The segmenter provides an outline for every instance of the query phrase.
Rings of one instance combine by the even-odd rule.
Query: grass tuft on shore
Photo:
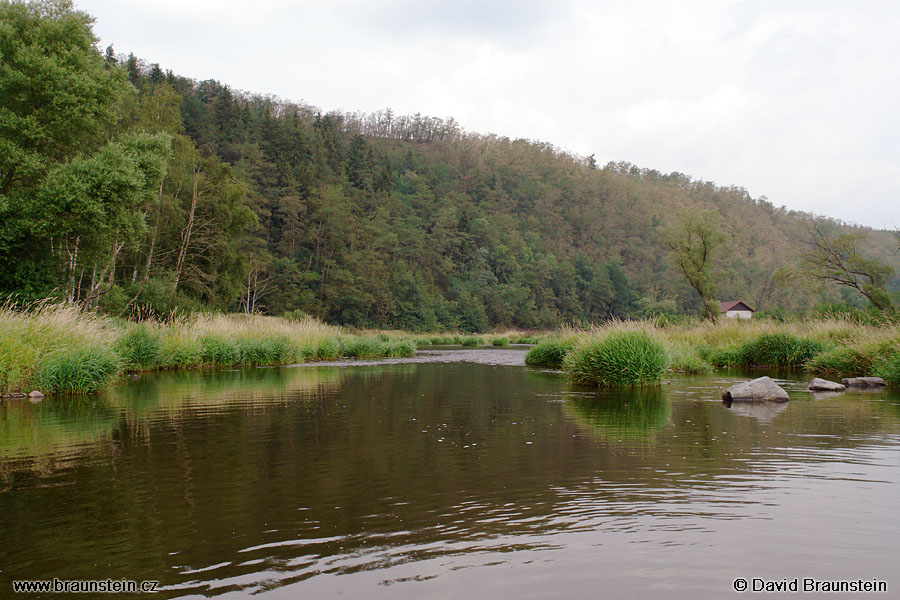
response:
[[[46,393],[85,393],[96,392],[110,384],[120,371],[119,357],[111,350],[104,348],[80,348],[69,350],[60,350],[45,358],[35,379],[36,387]]]
[[[668,365],[668,357],[664,345],[654,336],[644,331],[619,331],[613,330],[601,336],[591,336],[584,340],[579,341],[563,361],[563,368],[575,383],[605,387],[644,387],[658,384]]]
[[[575,338],[550,338],[539,343],[528,351],[525,357],[525,363],[530,366],[557,369],[561,369],[565,356],[573,349],[575,342]]]

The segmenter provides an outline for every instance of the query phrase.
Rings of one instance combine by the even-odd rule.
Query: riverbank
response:
[[[613,322],[587,330],[565,329],[532,348],[526,358],[528,365],[563,369],[576,380],[589,381],[584,373],[598,370],[597,365],[592,369],[586,363],[595,358],[600,350],[614,344],[619,349],[614,353],[617,358],[639,344],[665,353],[666,369],[687,373],[708,372],[718,367],[768,367],[798,369],[812,373],[838,377],[881,376],[891,385],[900,386],[900,327],[895,323],[868,325],[842,318],[827,318],[781,322],[762,320],[751,321],[724,319],[715,324],[706,322],[662,327],[648,321]],[[652,372],[662,374],[656,367]]]
[[[293,319],[255,315],[196,315],[164,323],[155,321],[135,323],[83,311],[74,306],[55,304],[39,304],[23,310],[16,310],[9,306],[0,307],[0,394],[23,393],[35,389],[45,393],[83,393],[96,391],[110,385],[120,374],[153,370],[216,367],[278,365],[343,358],[373,358],[413,356],[416,345],[411,339],[387,336],[355,336],[309,317]]]
[[[7,305],[0,307],[0,394],[25,393],[35,389],[45,393],[85,393],[103,389],[125,373],[157,370],[244,366],[272,366],[346,358],[369,359],[412,356],[417,349],[434,345],[480,346],[484,345],[535,344],[526,357],[527,365],[564,369],[573,381],[600,386],[655,385],[666,370],[687,373],[708,372],[718,367],[774,367],[798,369],[829,376],[881,376],[891,385],[900,385],[900,327],[895,323],[868,325],[841,318],[802,320],[792,322],[725,320],[719,322],[660,326],[652,321],[616,321],[589,329],[565,328],[547,336],[509,330],[482,336],[445,332],[441,334],[414,334],[398,331],[353,333],[309,317],[289,318],[236,314],[200,314],[164,322],[151,321],[136,323],[83,311],[72,305],[42,303],[23,309]],[[634,378],[617,376],[633,368]]]

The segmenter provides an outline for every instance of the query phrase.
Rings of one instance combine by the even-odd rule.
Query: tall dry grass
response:
[[[109,385],[121,371],[192,368],[204,366],[257,365],[281,365],[313,360],[332,360],[343,356],[358,357],[411,356],[416,346],[409,339],[350,337],[339,327],[327,325],[311,317],[293,319],[255,315],[197,315],[178,318],[168,322],[148,321],[134,323],[86,312],[73,305],[44,303],[22,306],[8,302],[0,307],[0,392],[8,393],[40,388],[45,393],[95,391]]]
[[[716,323],[702,322],[660,325],[657,321],[612,321],[587,328],[563,327],[557,333],[556,340],[567,340],[565,344],[551,342],[546,347],[536,346],[531,364],[553,366],[548,362],[544,362],[540,354],[546,352],[559,364],[558,353],[569,352],[583,344],[594,344],[617,332],[644,332],[660,342],[666,349],[669,369],[682,372],[707,372],[715,366],[773,366],[797,368],[838,376],[875,375],[900,383],[900,328],[896,323],[866,324],[841,316],[828,318],[804,319],[787,322],[755,320],[723,319]]]
[[[91,313],[86,313],[74,305],[40,302],[23,306],[7,300],[0,307],[0,390],[5,393],[29,390],[41,378],[43,366],[55,363],[70,364],[68,358],[73,352],[92,350],[94,357],[100,356],[107,360],[114,355],[112,347],[120,331],[113,320]],[[51,373],[44,373],[44,378],[49,377]]]

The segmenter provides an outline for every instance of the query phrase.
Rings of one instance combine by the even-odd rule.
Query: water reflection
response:
[[[761,421],[770,422],[774,420],[778,415],[786,410],[789,405],[785,402],[760,401],[755,402],[723,400],[723,405],[735,414],[755,418]]]
[[[564,412],[573,422],[600,439],[639,439],[647,441],[654,441],[657,431],[665,426],[671,414],[671,405],[663,396],[661,388],[658,386],[646,389],[599,391],[586,398],[573,397],[562,405]]]
[[[10,577],[159,579],[166,588],[160,597],[267,593],[273,597],[384,596],[594,596],[600,587],[610,596],[712,598],[729,593],[732,578],[749,572],[790,577],[824,570],[853,577],[884,576],[899,548],[895,501],[900,485],[900,403],[895,392],[816,399],[796,381],[786,383],[793,398],[774,419],[747,418],[722,405],[718,388],[732,381],[728,376],[675,377],[670,384],[649,390],[610,392],[570,387],[559,375],[499,364],[390,364],[167,374],[130,381],[87,403],[0,404],[0,535],[16,544],[0,544],[0,589]]]

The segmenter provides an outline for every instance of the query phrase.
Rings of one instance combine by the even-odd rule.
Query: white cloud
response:
[[[900,74],[892,63],[900,53],[900,8],[891,3],[691,1],[600,2],[580,0],[570,2],[463,0],[455,3],[408,0],[311,2],[212,0],[120,4],[104,0],[82,0],[76,4],[98,18],[96,31],[105,42],[193,78],[215,78],[241,89],[310,102],[325,109],[364,110],[392,107],[395,111],[454,117],[470,130],[543,140],[581,154],[596,154],[598,161],[623,160],[663,171],[675,170],[725,185],[743,185],[753,196],[766,195],[773,203],[879,227],[900,225],[899,126],[894,99],[900,91]]]

